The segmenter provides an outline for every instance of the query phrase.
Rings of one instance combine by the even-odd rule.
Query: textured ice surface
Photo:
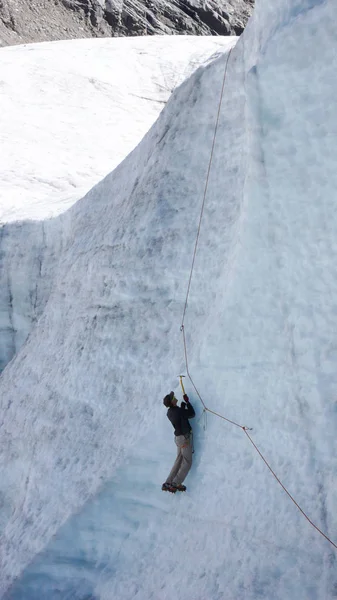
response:
[[[0,384],[3,420],[1,481],[4,508],[1,568],[2,590],[19,575],[6,597],[37,599],[42,588],[47,598],[156,599],[230,600],[335,598],[335,550],[312,528],[280,488],[241,431],[210,415],[204,432],[198,400],[188,385],[187,389],[199,412],[195,423],[196,455],[186,494],[173,496],[159,491],[174,458],[173,436],[160,399],[171,389],[179,390],[176,376],[185,366],[179,330],[225,62],[224,56],[201,69],[176,90],[155,125],[123,163],[63,216],[65,241],[48,303],[25,345],[4,372]],[[253,438],[304,510],[332,539],[337,540],[336,499],[336,310],[337,219],[335,204],[336,174],[336,14],[333,2],[291,2],[259,0],[253,20],[232,52],[185,326],[191,374],[209,407],[253,429]]]
[[[0,372],[22,345],[43,311],[48,299],[62,246],[63,220],[50,218],[62,213],[121,161],[136,146],[155,120],[175,87],[189,74],[214,53],[232,44],[235,38],[201,38],[173,36],[167,39],[162,37],[124,39],[80,40],[73,42],[48,43],[1,49],[0,71],[2,107],[0,122],[1,185],[0,190]]]

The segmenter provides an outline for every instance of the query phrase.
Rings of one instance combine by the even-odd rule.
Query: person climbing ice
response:
[[[165,482],[162,486],[162,490],[174,493],[177,491],[186,491],[186,486],[182,485],[192,465],[192,429],[189,420],[195,416],[195,412],[186,393],[183,396],[184,401],[181,402],[181,407],[177,406],[178,399],[176,399],[173,390],[167,395],[163,398],[163,404],[168,408],[167,415],[174,428],[175,442],[177,449],[177,456],[170,473]]]

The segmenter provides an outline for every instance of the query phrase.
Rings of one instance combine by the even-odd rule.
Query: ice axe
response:
[[[181,387],[182,387],[183,395],[185,395],[185,391],[183,383],[182,378],[186,376],[182,375],[179,375]]]

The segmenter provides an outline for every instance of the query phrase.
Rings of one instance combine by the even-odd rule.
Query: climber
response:
[[[183,395],[184,402],[181,402],[181,407],[177,406],[177,401],[172,390],[170,394],[166,395],[163,400],[163,404],[168,408],[167,415],[174,428],[175,440],[177,448],[177,456],[170,473],[162,487],[162,491],[169,491],[173,493],[177,491],[186,491],[186,487],[182,483],[186,477],[192,465],[192,429],[188,419],[195,417],[195,410],[189,401],[187,394]]]

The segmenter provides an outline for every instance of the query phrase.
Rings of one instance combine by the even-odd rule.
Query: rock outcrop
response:
[[[254,0],[225,0],[219,3],[214,0],[133,0],[71,0],[37,0],[33,3],[29,0],[0,0],[0,46],[33,42],[90,37],[127,36],[165,34],[222,35],[240,35],[253,9]]]

